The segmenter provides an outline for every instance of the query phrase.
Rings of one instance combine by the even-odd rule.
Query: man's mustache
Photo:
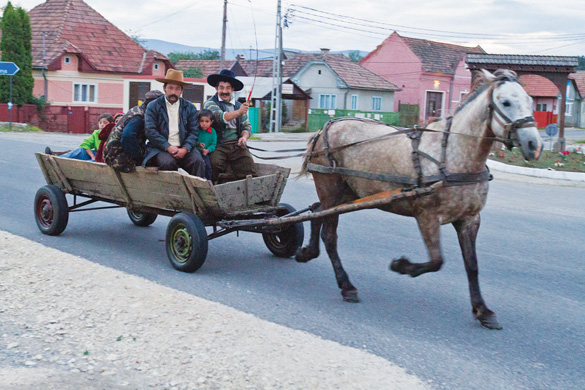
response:
[[[169,99],[174,97],[174,98],[178,99],[179,98],[178,95],[169,95],[168,97]]]

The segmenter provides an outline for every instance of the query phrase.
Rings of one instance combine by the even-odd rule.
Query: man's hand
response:
[[[187,153],[187,149],[183,147],[179,148],[178,148],[177,152],[172,156],[177,160],[179,160],[183,158]]]
[[[247,141],[250,135],[249,134],[247,131],[243,131],[245,132],[242,132],[242,136],[238,139],[238,146],[243,149],[245,149],[247,146]]]
[[[238,110],[239,114],[238,116],[241,116],[247,114],[249,106],[249,104],[248,102],[244,102]]]

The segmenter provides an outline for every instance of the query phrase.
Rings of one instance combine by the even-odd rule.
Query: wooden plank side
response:
[[[36,158],[44,177],[47,184],[50,185],[54,183],[53,179],[49,173],[49,172],[45,163],[47,160],[45,156],[49,156],[43,153],[35,153]]]
[[[135,173],[122,173],[121,176],[127,191],[136,206],[144,206],[156,208],[175,210],[192,210],[192,206],[191,197],[184,184],[181,177],[177,172],[167,171],[160,171],[153,173],[147,170],[138,167]]]
[[[118,201],[124,201],[124,195],[115,176],[106,164],[80,160],[71,159],[56,157],[52,157],[63,173],[67,178],[74,190],[90,195]]]
[[[252,178],[248,180],[248,190],[246,195],[246,180],[240,180],[219,185],[214,187],[217,193],[220,205],[223,211],[228,214],[243,210],[253,205],[271,201],[274,195],[276,182],[278,181],[278,174]]]

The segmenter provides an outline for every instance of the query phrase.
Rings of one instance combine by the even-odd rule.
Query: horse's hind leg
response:
[[[430,261],[426,263],[411,263],[410,260],[405,257],[401,257],[392,261],[390,269],[401,274],[407,274],[413,277],[415,277],[428,272],[434,272],[439,271],[443,263],[443,258],[441,253],[440,240],[440,224],[437,218],[426,218],[421,216],[416,218],[424,241],[428,251],[430,259]]]
[[[473,216],[453,222],[453,225],[456,229],[468,278],[469,287],[473,314],[480,322],[482,326],[491,329],[503,329],[498,321],[495,313],[488,308],[483,299],[480,290],[478,276],[478,265],[475,244],[478,231],[480,224],[480,217],[479,213]]]
[[[334,271],[338,286],[342,290],[341,293],[344,301],[355,303],[359,301],[357,290],[351,283],[347,274],[342,266],[340,258],[337,251],[337,230],[339,218],[339,214],[333,216],[325,217],[323,220],[323,224],[321,236],[325,245],[326,250],[330,258]]]
[[[298,262],[302,262],[304,263],[310,260],[318,257],[320,252],[319,247],[321,227],[323,223],[323,219],[315,219],[311,221],[311,227],[310,240],[308,245],[304,247],[298,249],[295,256],[295,260]],[[321,210],[321,206],[314,211],[316,212]]]

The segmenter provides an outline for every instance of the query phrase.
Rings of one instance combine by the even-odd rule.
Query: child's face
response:
[[[110,123],[107,118],[101,118],[98,122],[98,126],[100,130],[101,130]]]
[[[202,116],[204,117],[200,117],[199,122],[200,127],[202,130],[206,130],[210,127],[212,122],[211,118]]]

